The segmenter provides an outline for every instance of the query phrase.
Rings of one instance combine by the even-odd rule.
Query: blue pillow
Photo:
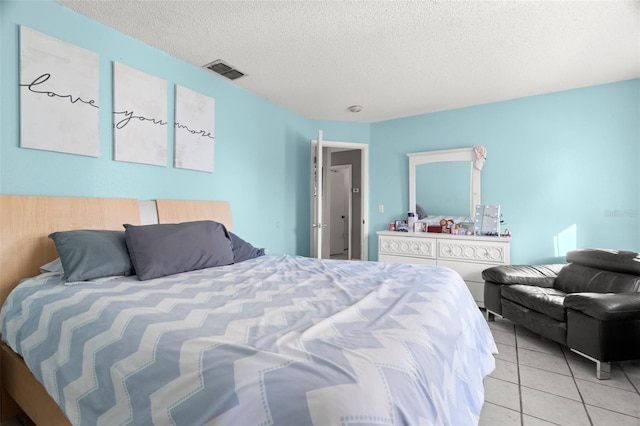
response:
[[[97,230],[74,230],[70,231],[54,232],[48,236],[54,241],[63,269],[63,280],[67,282],[73,282],[86,281],[109,276],[130,275],[134,272],[125,241],[125,233],[121,231]]]
[[[229,232],[230,239],[232,244],[233,258],[234,256],[234,263],[238,263],[247,260],[262,256],[265,254],[264,248],[256,248],[233,233]]]
[[[228,265],[234,262],[232,247],[226,228],[222,224],[212,221],[198,221],[175,224],[161,224],[137,226],[125,224],[125,239],[136,274],[141,281],[173,274],[212,267]]]

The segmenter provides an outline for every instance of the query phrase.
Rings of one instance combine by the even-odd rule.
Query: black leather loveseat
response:
[[[597,363],[596,377],[607,380],[610,376],[610,362],[640,358],[640,253],[625,251],[582,249],[568,252],[566,256],[568,264],[550,265],[514,265],[493,267],[485,270],[482,275],[485,282],[484,297],[488,321],[496,315],[506,318],[544,337],[569,347],[573,351]]]

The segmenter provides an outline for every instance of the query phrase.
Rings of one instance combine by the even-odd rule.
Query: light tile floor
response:
[[[496,369],[485,381],[485,401],[480,420],[480,426],[543,426],[548,425],[577,426],[589,425],[598,426],[640,426],[640,360],[612,364],[611,380],[598,380],[595,376],[595,363],[590,361],[551,341],[542,338],[506,320],[496,318],[496,322],[488,322],[500,353],[496,357]]]

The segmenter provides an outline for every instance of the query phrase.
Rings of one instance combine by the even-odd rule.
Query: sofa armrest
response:
[[[520,284],[537,286],[542,287],[552,287],[555,280],[559,272],[567,264],[552,264],[548,265],[509,265],[497,266],[486,269],[481,273],[484,280],[503,285]]]
[[[632,292],[634,293],[572,293],[567,295],[564,300],[564,307],[582,312],[587,315],[600,320],[617,320],[640,319],[640,293]]]

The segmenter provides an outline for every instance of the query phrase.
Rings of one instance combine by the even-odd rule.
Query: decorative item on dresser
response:
[[[484,269],[495,266],[510,264],[510,239],[484,236],[473,236],[432,233],[402,233],[390,231],[378,231],[378,260],[384,262],[427,264],[449,267],[461,275],[479,307],[484,307],[484,281],[481,274]]]

